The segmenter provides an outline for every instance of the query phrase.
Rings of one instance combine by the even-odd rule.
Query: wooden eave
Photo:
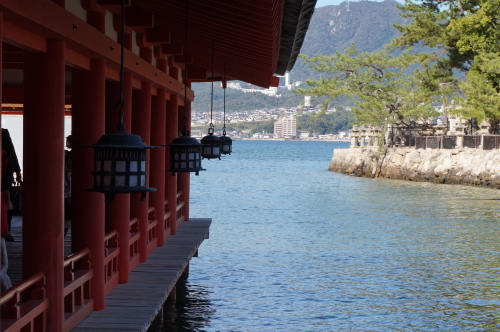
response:
[[[106,59],[109,68],[118,70],[120,61],[120,45],[52,1],[27,0],[23,1],[13,0],[0,0],[0,9],[4,16],[3,33],[3,39],[4,43],[10,44],[25,50],[36,52],[46,52],[46,39],[62,39],[66,41],[66,61],[69,66],[85,69],[90,69],[90,59]],[[184,95],[184,87],[182,83],[161,71],[130,51],[125,49],[125,69],[133,74],[135,80],[152,82],[157,87],[164,88],[170,93]],[[194,100],[194,92],[188,89],[188,100]],[[108,78],[115,79],[117,73],[107,72]]]
[[[212,67],[211,58],[212,42],[214,46],[214,72],[219,75],[223,75],[224,62],[226,64],[226,76],[266,88],[272,85],[280,48],[280,37],[282,20],[283,0],[254,0],[250,1],[240,0],[227,1],[223,0],[189,0],[188,17],[188,42],[187,53],[193,56],[194,64],[210,72]],[[185,0],[135,0],[132,5],[155,15],[155,27],[169,31],[172,43],[184,45],[185,41],[185,22],[186,4]]]

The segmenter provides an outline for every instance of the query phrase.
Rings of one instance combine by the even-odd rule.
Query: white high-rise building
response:
[[[296,116],[294,115],[289,115],[291,116],[286,116],[282,118],[278,119],[278,121],[274,123],[274,135],[279,138],[291,138],[296,136],[297,135],[296,126]]]

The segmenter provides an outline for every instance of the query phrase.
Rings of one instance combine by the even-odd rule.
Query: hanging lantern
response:
[[[178,138],[174,139],[170,145],[166,145],[170,147],[170,170],[174,176],[177,172],[195,172],[195,175],[199,175],[199,171],[203,171],[201,164],[201,152],[202,146],[198,140],[185,134]]]
[[[212,122],[213,104],[213,98],[214,76],[214,45],[212,42],[212,53],[211,51],[212,59],[212,67],[211,98],[210,121],[210,126],[208,131],[208,135],[201,139],[202,149],[202,158],[207,159],[213,159],[218,158],[220,161],[221,149],[221,141],[218,137],[213,135],[214,133],[214,127]]]
[[[224,72],[223,85],[222,83],[224,93],[223,96],[224,96],[223,101],[223,110],[224,114],[223,121],[223,136],[219,137],[221,141],[221,154],[228,154],[230,155],[232,151],[232,139],[226,135],[225,117],[226,93],[227,82],[226,79],[226,63],[224,63]]]
[[[201,139],[202,151],[201,156],[205,159],[213,159],[218,158],[220,161],[221,151],[221,139],[214,135],[214,130],[212,126],[207,133],[209,134]]]
[[[184,115],[183,119],[184,127],[182,132],[182,136],[174,139],[170,145],[165,145],[170,147],[170,171],[172,174],[184,172],[194,172],[196,176],[199,175],[199,171],[203,171],[201,164],[201,151],[202,145],[198,140],[190,136],[187,130],[187,98],[187,85],[188,77],[187,73],[188,63],[187,59],[188,35],[188,0],[185,1],[185,34],[184,57],[185,61],[184,76]]]
[[[223,134],[224,135],[219,137],[221,142],[221,154],[228,154],[230,155],[232,151],[232,140],[230,137],[226,136],[226,132],[224,129]]]
[[[146,192],[156,191],[156,188],[149,188],[146,184],[146,150],[156,148],[148,145],[138,136],[120,130],[114,133],[103,135],[96,144],[89,146],[94,148],[94,171],[92,171],[94,179],[94,186],[86,191],[100,192],[104,193],[107,201],[114,201],[114,194],[121,193],[142,193],[141,199],[144,200]]]
[[[121,47],[120,96],[117,106],[120,105],[118,131],[110,134],[103,135],[96,144],[88,146],[94,148],[94,170],[91,172],[94,178],[94,183],[92,188],[85,189],[88,191],[105,193],[105,201],[114,201],[114,194],[123,193],[142,193],[141,200],[145,201],[146,192],[156,191],[156,188],[151,188],[146,185],[146,149],[158,148],[146,144],[140,136],[131,134],[124,130],[123,116],[124,116],[123,110],[124,102],[123,98],[124,50],[124,33],[122,33]],[[125,7],[125,1],[122,1],[122,31],[124,31]]]

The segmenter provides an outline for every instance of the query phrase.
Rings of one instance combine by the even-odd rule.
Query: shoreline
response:
[[[500,149],[487,150],[467,148],[453,149],[432,149],[396,148],[388,149],[385,154],[377,154],[377,149],[363,148],[349,148],[345,149],[335,149],[328,170],[331,171],[363,177],[396,179],[420,182],[427,182],[481,186],[500,189]]]
[[[337,139],[296,139],[296,140],[277,138],[243,138],[239,139],[233,139],[233,141],[241,140],[260,141],[293,141],[302,142],[306,141],[321,142],[344,142],[349,143],[350,141],[349,139],[345,140]]]

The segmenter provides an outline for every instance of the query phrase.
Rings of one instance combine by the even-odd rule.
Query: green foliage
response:
[[[494,130],[498,130],[500,118],[500,70],[499,60],[500,46],[499,42],[500,36],[499,22],[500,18],[500,0],[430,0],[415,2],[407,0],[401,8],[404,16],[414,18],[410,25],[397,27],[403,35],[395,40],[394,44],[400,46],[412,46],[420,42],[438,48],[434,55],[429,55],[421,63],[428,68],[430,80],[429,86],[444,95],[452,95],[463,108],[454,111],[466,117],[476,118],[479,122],[488,117]],[[465,80],[458,80],[451,77],[452,69],[458,69],[465,73]],[[456,93],[459,87],[461,96]]]
[[[268,109],[284,107],[287,108],[295,107],[303,103],[302,98],[287,90],[283,91],[280,98],[265,95],[259,92],[244,92],[239,90],[227,88],[226,91],[226,112],[245,111],[261,109]],[[195,92],[195,100],[192,105],[193,112],[210,112],[211,98],[211,83],[193,83],[192,87]],[[214,84],[214,98],[213,105],[214,111],[220,111],[224,109],[223,100],[223,90],[219,83]]]
[[[375,125],[386,123],[401,122],[406,125],[409,119],[425,118],[434,114],[429,93],[426,89],[421,89],[416,75],[409,75],[404,72],[415,60],[415,55],[404,53],[398,56],[393,55],[388,49],[370,53],[366,52],[358,52],[353,45],[342,53],[338,52],[331,56],[316,55],[312,57],[301,55],[305,63],[322,74],[321,78],[316,80],[307,80],[310,89],[298,89],[294,91],[301,95],[310,95],[316,97],[326,97],[325,109],[328,105],[328,102],[343,94],[353,99],[355,105],[352,109],[356,123]]]
[[[425,60],[428,62],[432,61],[442,68],[446,65],[449,68],[454,68],[466,71],[470,68],[473,53],[469,51],[465,52],[460,52],[457,44],[460,39],[460,35],[450,29],[450,22],[464,16],[464,12],[469,12],[475,8],[477,0],[432,0],[418,1],[406,0],[404,5],[397,6],[401,11],[402,17],[411,19],[411,23],[407,25],[393,25],[403,34],[399,37],[394,39],[392,45],[403,47],[410,47],[418,45],[424,45],[433,48],[434,52],[433,56]],[[443,64],[439,61],[442,57],[446,58]]]
[[[305,115],[297,117],[297,131],[308,132],[314,133],[318,135],[331,134],[338,134],[338,132],[350,129],[350,126],[354,119],[352,112],[346,111],[337,111],[337,112],[325,114],[318,116]]]
[[[274,131],[274,120],[270,120],[266,121],[261,121],[257,122],[255,126],[251,129],[251,134],[258,133],[273,133]]]
[[[459,111],[465,116],[475,118],[480,122],[486,118],[491,122],[493,132],[498,132],[500,121],[500,47],[499,43],[500,37],[499,25],[500,15],[500,0],[478,1],[476,8],[465,15],[450,22],[449,30],[461,37],[457,40],[457,47],[462,54],[474,53],[473,63],[466,75],[467,80],[459,84],[465,97],[459,101],[465,108]]]

